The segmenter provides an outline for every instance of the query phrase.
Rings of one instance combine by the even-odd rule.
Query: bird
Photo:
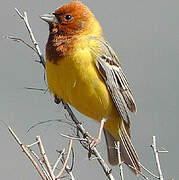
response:
[[[48,85],[50,93],[59,99],[64,99],[62,100],[71,105],[81,113],[99,122],[100,126],[99,134],[95,141],[92,141],[93,145],[94,146],[100,142],[102,131],[104,131],[108,155],[108,160],[111,165],[115,166],[120,164],[120,160],[118,155],[120,150],[121,161],[128,165],[136,175],[141,172],[141,168],[138,156],[132,144],[130,134],[130,120],[128,111],[136,112],[136,105],[128,82],[124,73],[120,62],[117,56],[105,38],[103,34],[102,28],[98,21],[88,7],[79,1],[73,1],[61,6],[52,13],[40,16],[42,20],[48,23],[49,27],[49,35],[46,47],[46,72]],[[119,144],[119,152],[116,147],[117,142]]]

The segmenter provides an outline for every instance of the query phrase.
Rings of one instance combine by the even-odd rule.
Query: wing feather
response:
[[[125,75],[123,71],[120,63],[119,60],[110,46],[104,39],[97,37],[91,37],[96,41],[98,41],[100,45],[98,49],[92,49],[92,52],[96,54],[97,61],[96,64],[97,68],[104,80],[109,91],[113,101],[118,111],[125,122],[130,126],[129,116],[128,115],[126,107],[132,112],[136,112],[136,105],[131,91]],[[98,53],[95,52],[98,51]],[[101,56],[98,55],[101,54]]]
[[[130,126],[130,123],[128,114],[126,110],[125,105],[124,99],[120,91],[120,87],[118,86],[118,82],[115,73],[103,59],[99,58],[98,61],[97,67],[98,67],[100,73],[105,81],[107,87],[109,91],[113,101],[117,109],[120,114],[120,115],[125,122]],[[104,73],[105,71],[105,75]]]

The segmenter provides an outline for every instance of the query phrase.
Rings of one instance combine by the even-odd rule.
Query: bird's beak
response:
[[[50,14],[43,14],[45,15],[41,15],[40,18],[46,22],[49,23],[57,23],[58,21],[56,17],[54,16],[56,15]]]

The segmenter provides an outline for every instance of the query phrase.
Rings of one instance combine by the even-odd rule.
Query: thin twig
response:
[[[34,52],[38,54],[38,53],[35,48],[34,48],[23,40],[23,39],[17,37],[11,36],[4,36],[4,38],[9,39],[14,41],[23,43],[24,44],[28,47],[32,49]]]
[[[37,42],[34,36],[31,28],[28,21],[27,14],[25,11],[23,16],[17,8],[15,8],[15,10],[19,16],[23,21],[24,22],[27,29],[29,33],[31,40],[32,41],[35,48],[39,57],[40,61],[40,62],[43,66],[45,69],[45,61],[43,56],[41,52]]]
[[[157,176],[145,167],[145,166],[140,163],[140,166],[149,174],[155,178],[159,179],[159,177]]]
[[[40,88],[28,87],[24,87],[25,89],[30,90],[40,91],[44,92],[44,94],[49,90],[47,89]]]
[[[74,140],[82,141],[86,141],[87,143],[87,139],[78,137],[74,137],[74,136],[67,135],[60,133],[60,135],[66,138]]]
[[[70,140],[69,143],[69,145],[66,159],[65,160],[62,168],[59,173],[56,177],[56,179],[59,179],[65,169],[66,166],[69,158],[70,157],[70,153],[72,148],[72,140]]]
[[[126,164],[129,168],[133,169],[138,172],[138,174],[144,178],[144,179],[149,180],[149,178],[144,174],[137,169],[132,166],[128,164]]]
[[[52,169],[53,173],[54,172],[62,157],[62,155],[65,151],[65,149],[63,149],[59,154],[59,155]]]
[[[41,140],[40,136],[37,136],[36,138],[38,142],[38,144],[40,151],[41,154],[47,169],[49,174],[52,179],[53,180],[55,180],[55,175],[53,173],[52,168],[50,164],[46,153],[42,143]]]
[[[67,172],[71,177],[71,180],[75,180],[75,178],[72,172],[73,171],[68,171],[69,167],[67,164],[65,168]]]
[[[168,153],[168,150],[164,149],[166,148],[161,147],[162,150],[158,150],[159,153]]]
[[[24,17],[16,7],[15,10],[21,19],[24,20]]]
[[[29,148],[39,143],[38,142],[38,141],[35,142],[31,144],[25,146],[27,147],[28,148]]]
[[[156,138],[154,135],[152,139],[153,141],[153,142],[151,146],[153,150],[155,158],[156,164],[158,170],[159,180],[164,180],[161,168],[159,158],[159,153],[156,146]]]
[[[65,169],[67,173],[71,176],[71,180],[75,180],[75,178],[72,172],[72,171],[74,164],[74,153],[73,148],[71,149],[72,155],[72,163],[70,168],[67,164],[65,168]],[[61,161],[64,165],[65,158],[64,154],[62,154],[62,158]]]
[[[44,174],[47,178],[47,179],[51,179],[47,170],[45,167],[45,166],[41,158],[39,158],[37,154],[30,148],[28,148],[32,155],[36,158],[40,165]]]
[[[8,129],[11,134],[22,149],[24,153],[25,153],[32,163],[33,165],[36,169],[43,180],[48,180],[46,176],[45,176],[40,168],[36,162],[33,158],[31,154],[29,152],[27,148],[27,147],[24,146],[19,139],[10,126],[8,126]]]
[[[120,143],[121,142],[117,141],[117,146],[118,156],[119,162],[120,174],[121,180],[124,180],[124,177],[122,163],[121,158],[120,147]]]

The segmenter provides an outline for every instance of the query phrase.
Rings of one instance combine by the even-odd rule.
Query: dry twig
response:
[[[29,152],[28,148],[24,145],[23,145],[19,139],[16,135],[15,133],[9,125],[8,129],[11,134],[19,145],[23,151],[27,156],[29,158],[33,165],[36,169],[43,180],[49,180],[47,178],[42,171],[35,160],[34,160],[32,156]]]
[[[157,150],[156,142],[156,138],[154,135],[152,139],[153,141],[153,142],[151,146],[153,150],[154,154],[157,167],[159,176],[158,180],[159,179],[160,180],[164,180],[161,168],[159,158],[159,152],[161,152]]]
[[[124,177],[122,164],[120,152],[120,143],[118,140],[116,147],[117,145],[118,155],[119,162],[120,174],[121,180],[124,180]]]
[[[23,21],[24,22],[27,29],[29,33],[29,35],[36,51],[38,56],[39,56],[40,61],[39,61],[43,66],[45,69],[45,63],[44,56],[43,56],[36,40],[33,33],[28,21],[27,14],[25,11],[23,16],[17,8],[15,8],[15,10],[19,16]]]
[[[72,140],[69,141],[69,146],[66,159],[65,160],[63,166],[61,170],[58,174],[56,178],[59,179],[60,178],[62,174],[65,169],[66,166],[69,158],[70,157],[70,153],[72,148]]]
[[[8,129],[11,134],[19,145],[23,151],[30,160],[43,180],[55,180],[59,179],[66,168],[69,168],[67,164],[70,154],[72,147],[72,140],[69,141],[69,144],[67,156],[64,163],[63,162],[63,166],[59,172],[56,176],[54,172],[55,170],[60,161],[58,156],[58,158],[53,169],[49,161],[43,145],[41,140],[40,136],[38,136],[36,137],[36,141],[30,145],[25,145],[21,143],[21,142],[15,133],[12,129],[12,128],[8,126]],[[38,145],[40,153],[42,157],[41,159],[35,152],[33,152],[30,148],[31,146],[35,146],[33,145]],[[67,172],[71,177],[72,180],[76,180],[75,179],[72,172],[68,172],[67,170]],[[33,157],[33,156],[37,159],[37,163]],[[39,163],[41,165],[41,169],[39,165]],[[42,158],[43,160],[43,161],[41,160]],[[62,156],[61,157],[62,159]]]

